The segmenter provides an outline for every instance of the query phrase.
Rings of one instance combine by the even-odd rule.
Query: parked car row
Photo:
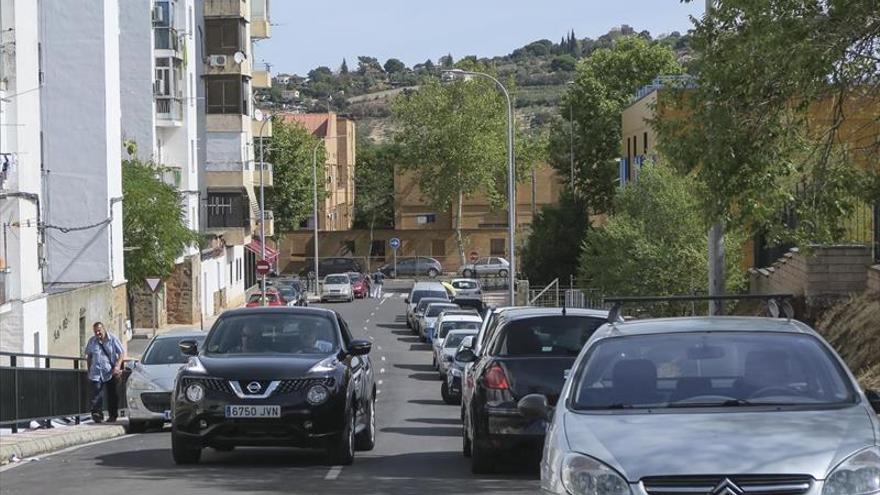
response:
[[[378,269],[388,278],[407,277],[424,277],[435,278],[444,273],[442,263],[435,258],[423,256],[398,257],[396,261],[387,262]],[[462,265],[456,272],[463,277],[470,279],[484,277],[506,277],[510,270],[510,263],[503,257],[492,256],[479,258],[472,262]],[[318,265],[319,275],[342,273],[360,273],[364,271],[362,264],[357,258],[347,257],[328,257],[319,259]],[[314,258],[304,260],[303,266],[298,273],[300,277],[309,278],[314,278]]]
[[[306,288],[301,280],[293,278],[276,278],[267,281],[267,286],[264,291],[259,291],[254,292],[249,295],[246,303],[246,307],[258,307],[263,305],[264,298],[267,306],[308,306],[308,300]]]
[[[432,339],[432,361],[442,380],[441,395],[445,403],[461,402],[462,450],[475,473],[493,472],[504,453],[526,451],[540,464],[542,489],[546,494],[599,493],[619,495],[634,493],[777,493],[811,495],[880,493],[880,393],[862,390],[833,348],[808,326],[798,321],[755,317],[697,317],[628,321],[606,311],[556,308],[508,307],[490,309],[482,319],[458,314],[435,288],[415,286],[408,301],[415,331]],[[433,308],[443,308],[432,327],[427,316]]]

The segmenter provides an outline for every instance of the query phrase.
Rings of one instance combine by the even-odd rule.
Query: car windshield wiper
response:
[[[744,399],[730,399],[730,400],[710,402],[693,402],[683,401],[670,403],[665,407],[674,408],[700,408],[723,407],[741,407],[759,405],[766,405],[764,404],[756,404]]]

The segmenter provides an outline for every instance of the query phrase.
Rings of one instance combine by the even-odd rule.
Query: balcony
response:
[[[252,134],[255,139],[259,139],[261,136],[261,128],[262,130],[262,137],[267,138],[272,137],[273,133],[273,125],[271,119],[267,122],[259,121],[251,118],[251,126]],[[257,146],[257,152],[260,150]]]
[[[237,189],[250,188],[254,185],[254,174],[253,170],[243,167],[242,162],[232,162],[226,163],[208,162],[205,164],[207,188]]]
[[[247,0],[211,0],[204,3],[204,18],[241,18],[248,19],[250,16],[250,2]]]
[[[183,111],[183,105],[180,98],[165,96],[156,96],[156,111],[157,125],[161,127],[178,127],[182,125]]]
[[[269,20],[265,18],[252,18],[251,23],[251,39],[267,39],[271,37],[271,25]]]
[[[252,68],[250,59],[246,58],[240,63],[236,62],[234,55],[216,54],[212,54],[207,57],[207,61],[205,75],[240,75],[252,77]]]
[[[271,74],[267,71],[253,71],[252,76],[252,89],[268,89],[272,87],[272,81]]]
[[[177,189],[181,189],[182,181],[182,169],[175,167],[166,167],[161,169],[161,177],[163,181],[167,184],[176,188]]]
[[[169,27],[156,27],[154,30],[154,48],[157,50],[168,50],[173,52],[179,58],[183,57],[180,48],[179,34],[176,29]]]
[[[263,163],[262,179],[265,187],[273,187],[273,165],[270,163]],[[261,178],[261,173],[260,169],[259,156],[257,159],[252,176],[254,186],[259,187]]]
[[[266,223],[266,227],[265,236],[268,237],[274,236],[274,213],[270,210],[266,210],[265,213]],[[255,225],[254,235],[261,235],[261,227],[258,219]]]

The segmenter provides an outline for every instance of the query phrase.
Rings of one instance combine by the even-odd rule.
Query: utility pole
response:
[[[725,267],[724,228],[723,222],[718,220],[711,228],[708,234],[708,291],[710,296],[718,296],[724,294],[726,285],[725,280]],[[724,305],[723,301],[709,301],[709,315],[722,315],[724,312]],[[714,0],[706,0],[705,5],[705,17],[709,16],[713,7]]]

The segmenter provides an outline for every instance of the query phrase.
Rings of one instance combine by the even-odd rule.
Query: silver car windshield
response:
[[[336,329],[331,319],[320,315],[292,314],[260,314],[222,317],[211,332],[205,347],[207,355],[258,354],[327,354],[338,348],[338,342]]]
[[[817,339],[809,335],[747,332],[715,332],[633,336],[613,338],[601,341],[591,349],[576,378],[572,405],[573,409],[590,410],[767,406],[842,405],[855,402],[855,396],[850,382],[838,363]]]
[[[350,281],[347,275],[337,275],[335,276],[328,276],[325,280],[325,284],[332,285],[338,285],[349,284]]]
[[[195,340],[200,348],[205,340],[204,334],[199,336],[174,338],[167,337],[154,340],[145,352],[141,364],[148,365],[181,364],[185,363],[189,360],[189,356],[183,355],[178,345],[181,340]]]

